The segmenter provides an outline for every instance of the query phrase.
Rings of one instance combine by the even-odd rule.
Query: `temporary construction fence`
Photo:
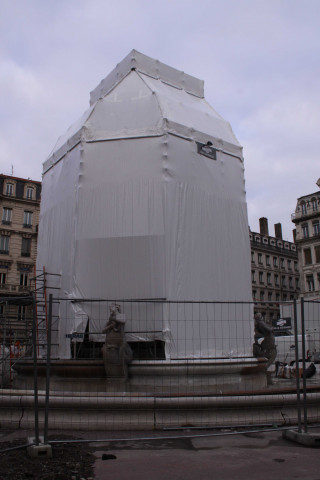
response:
[[[0,386],[2,387],[11,385],[14,377],[14,365],[20,358],[32,356],[33,348],[32,338],[33,326],[33,316],[36,311],[34,307],[34,297],[27,295],[23,296],[5,297],[0,297],[0,380]]]
[[[248,331],[252,332],[252,341],[262,346],[263,339],[255,333],[253,316],[248,316],[248,308],[254,312],[254,303],[184,302],[77,299],[77,303],[86,303],[87,324],[84,332],[74,331],[66,336],[70,353],[68,358],[59,358],[56,354],[66,320],[65,313],[71,310],[67,304],[75,300],[56,298],[50,294],[46,312],[32,299],[32,325],[26,338],[20,338],[21,348],[11,360],[9,378],[3,379],[0,401],[0,422],[2,426],[34,429],[36,439],[43,428],[45,440],[51,429],[86,430],[118,430],[237,427],[241,426],[286,427],[297,425],[306,431],[309,425],[320,422],[319,329],[320,301],[302,301],[281,304],[281,318],[275,322],[277,353],[269,360],[253,357],[252,352],[243,348],[247,343],[234,321],[235,317],[243,316],[241,323],[248,322]],[[132,352],[127,367],[120,375],[104,364],[102,348],[106,340],[105,331],[90,333],[90,317],[99,313],[105,324],[116,302],[120,324],[127,320],[124,328],[125,338]],[[177,355],[166,335],[166,330],[160,320],[163,313],[176,329],[181,353],[183,345],[187,345],[188,356]],[[10,351],[10,339],[5,336],[6,322],[2,320],[2,364],[8,359],[4,351]],[[207,312],[207,321],[198,322],[200,310]],[[135,318],[135,331],[128,329],[130,316]],[[218,355],[208,356],[208,345],[213,346]],[[153,323],[152,336],[146,338],[151,318]],[[190,346],[195,339],[194,355],[190,355]],[[237,351],[229,346],[237,345]]]

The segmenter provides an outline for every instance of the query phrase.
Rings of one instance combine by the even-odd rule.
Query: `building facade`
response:
[[[320,191],[298,198],[295,212],[292,216],[292,220],[295,225],[296,229],[295,237],[298,250],[300,268],[301,282],[301,295],[309,300],[320,300]],[[320,188],[320,178],[317,183]]]
[[[282,240],[282,233],[281,224],[275,224],[275,236],[270,236],[268,229],[268,220],[265,218],[260,218],[260,233],[250,231],[251,257],[251,268],[252,290],[253,299],[255,302],[255,313],[261,313],[266,322],[272,324],[272,322],[278,319],[280,315],[280,308],[279,303],[292,300],[299,297],[300,289],[299,269],[297,248],[295,243]]]
[[[3,341],[5,332],[6,342],[11,345],[25,338],[28,327],[29,311],[28,305],[23,302],[23,297],[29,296],[33,287],[32,282],[36,260],[37,248],[37,240],[41,190],[41,182],[0,174],[0,213],[1,217],[0,230],[0,304],[1,336]]]

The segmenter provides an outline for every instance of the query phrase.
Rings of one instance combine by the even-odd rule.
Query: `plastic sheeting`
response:
[[[132,51],[91,94],[91,107],[73,127],[61,138],[44,166],[38,247],[38,268],[45,266],[47,271],[60,274],[60,296],[69,298],[140,299],[179,301],[251,301],[250,254],[242,150],[229,125],[203,98],[203,82],[136,52]],[[199,328],[185,333],[191,318],[185,309],[183,319],[170,313],[164,303],[155,318],[141,326],[139,318],[126,313],[126,331],[138,332],[136,339],[165,339],[167,358],[226,356],[226,350],[250,356],[253,334],[250,319],[252,313],[249,305],[238,315],[232,316],[233,328],[242,334],[230,341],[228,319],[213,306],[211,312],[201,310],[197,319]],[[66,320],[60,320],[58,357],[70,356],[68,341],[71,333],[84,331],[88,317],[91,338],[97,340],[106,321],[107,311],[102,319],[97,309],[88,309],[84,302],[64,313]],[[219,338],[228,338],[227,345],[207,342],[209,328],[216,329],[219,324]],[[209,145],[216,158],[199,153],[198,142]]]

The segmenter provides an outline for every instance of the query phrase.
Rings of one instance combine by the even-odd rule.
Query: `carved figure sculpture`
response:
[[[255,321],[255,342],[253,346],[253,355],[256,357],[263,357],[268,359],[267,368],[275,361],[277,350],[275,343],[274,333],[273,335],[272,327],[268,325],[263,321],[260,313],[256,313],[254,317]],[[258,342],[258,338],[264,337],[261,343]]]
[[[124,328],[125,324],[125,320],[120,315],[121,312],[119,304],[112,304],[110,308],[110,314],[108,322],[102,332],[106,334],[105,343],[102,348],[103,359],[107,378],[115,378],[126,379],[128,375],[128,370],[127,365],[132,361],[132,352],[129,345],[125,340]]]

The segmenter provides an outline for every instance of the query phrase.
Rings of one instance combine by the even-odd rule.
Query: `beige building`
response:
[[[313,193],[298,198],[295,212],[292,216],[292,220],[296,228],[296,242],[298,249],[301,279],[301,295],[308,300],[320,299],[320,191]],[[320,178],[317,183],[320,188]]]
[[[0,181],[0,273],[0,301],[1,339],[4,331],[6,339],[11,336],[13,341],[19,340],[19,335],[25,337],[25,332],[27,328],[28,308],[20,298],[29,296],[33,286],[31,280],[34,276],[37,247],[37,237],[40,205],[41,187],[41,182],[0,174]]]
[[[255,305],[255,313],[260,312],[267,323],[271,323],[280,317],[280,309],[279,302],[288,301],[298,298],[300,291],[300,286],[297,248],[294,242],[283,241],[281,223],[275,224],[275,236],[269,236],[268,221],[266,218],[260,218],[260,233],[250,231],[251,257],[251,271],[253,300],[257,302]]]

